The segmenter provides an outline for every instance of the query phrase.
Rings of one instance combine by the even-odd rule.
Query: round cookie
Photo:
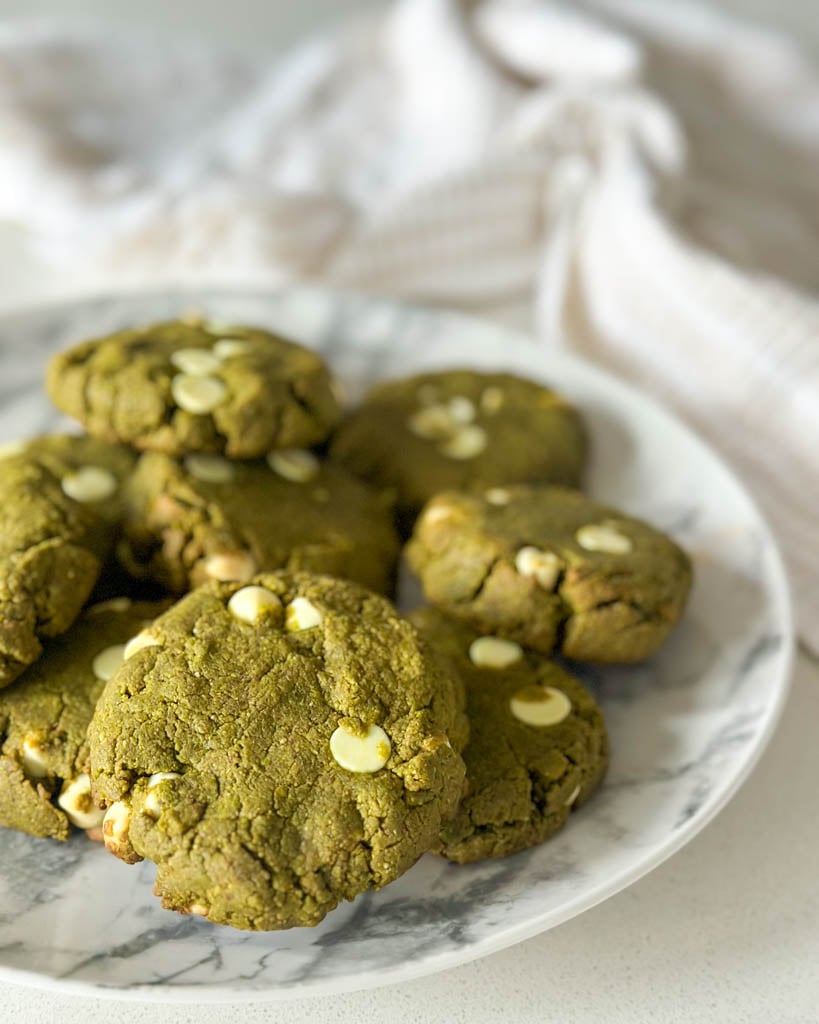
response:
[[[217,456],[191,455],[180,461],[157,453],[143,454],[125,492],[128,508],[120,557],[134,576],[148,576],[181,593],[209,579],[246,580],[257,572],[283,568],[321,573],[352,579],[381,593],[390,591],[399,547],[386,501],[339,467],[323,464],[308,450],[273,451],[267,461],[233,462]]]
[[[543,385],[504,373],[480,373],[468,370],[452,370],[422,375],[381,384],[368,393],[362,405],[344,420],[333,439],[330,455],[353,472],[380,487],[394,488],[401,513],[405,518],[437,492],[453,489],[480,489],[512,483],[534,481],[575,485],[580,482],[586,458],[586,436],[579,414],[562,397]]]
[[[258,575],[247,586],[210,582],[185,597],[155,622],[142,641],[147,645],[123,663],[104,689],[89,730],[92,782],[96,798],[107,807],[103,828],[107,849],[130,863],[146,857],[158,865],[155,891],[166,907],[244,929],[266,930],[316,924],[341,901],[390,882],[410,867],[433,843],[444,820],[453,813],[464,788],[464,767],[459,752],[467,738],[461,685],[450,668],[386,600],[346,581],[298,573]]]
[[[536,652],[525,651],[513,642],[480,635],[429,607],[413,613],[410,619],[455,668],[465,684],[471,736],[463,754],[466,765],[468,791],[454,817],[443,826],[435,851],[458,863],[505,856],[544,842],[563,827],[571,811],[582,805],[602,781],[608,764],[608,739],[602,713],[592,696],[568,673]]]
[[[0,688],[7,685],[41,654],[41,638],[56,636],[65,631],[75,619],[98,578],[103,562],[113,546],[114,521],[119,509],[118,500],[119,480],[106,466],[98,466],[101,473],[84,478],[67,456],[35,450],[58,439],[42,440],[23,446],[22,452],[0,458],[0,678]],[[105,483],[105,497],[99,487],[100,479]]]
[[[419,577],[429,601],[482,632],[497,634],[547,654],[556,651],[580,661],[633,662],[650,656],[659,648],[683,612],[692,581],[689,557],[669,538],[648,525],[566,488],[520,486],[490,489],[483,494],[443,493],[426,505],[406,550],[409,563]]]
[[[122,655],[122,645],[151,622],[168,604],[134,603],[124,596],[89,608],[67,633],[49,643],[42,657],[0,696],[0,824],[41,837],[68,839],[72,824],[101,838],[102,813],[92,805],[88,772],[87,730],[97,698]]]
[[[291,341],[260,329],[198,322],[170,321],[84,342],[52,359],[46,380],[49,395],[60,410],[80,421],[91,435],[107,441],[121,441],[137,449],[179,454],[190,452],[223,453],[233,458],[260,457],[271,449],[314,444],[324,440],[341,415],[325,363],[316,354]]]
[[[119,522],[123,512],[122,495],[123,487],[134,467],[136,460],[136,454],[126,447],[89,437],[64,434],[39,436],[22,443],[22,452],[35,458],[60,478],[63,491],[75,500],[86,505],[107,521]]]

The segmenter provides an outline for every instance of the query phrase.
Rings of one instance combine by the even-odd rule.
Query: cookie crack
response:
[[[658,611],[653,611],[646,608],[637,601],[632,599],[624,598],[612,598],[600,602],[596,604],[591,608],[586,610],[583,614],[587,614],[603,610],[607,608],[621,606],[629,609],[636,613],[642,621],[649,623],[660,623],[664,621],[663,615]],[[630,626],[624,626],[621,631],[630,628]]]
[[[562,605],[565,614],[556,622],[555,629],[554,651],[562,651],[566,640],[568,628],[573,614],[572,610],[563,600]]]
[[[530,801],[540,818],[544,820],[549,814],[553,814],[557,811],[549,809],[549,795],[561,787],[567,778],[570,769],[581,767],[569,755],[564,752],[569,767],[555,779],[546,779],[535,767],[527,767],[527,772],[530,784]]]
[[[19,592],[32,604],[35,610],[35,620],[33,632],[35,639],[39,640],[39,633],[52,622],[53,615],[43,615],[37,599],[37,595],[28,580],[21,575],[12,558],[11,571]],[[90,550],[76,538],[67,539],[59,536],[49,536],[26,548],[24,552],[18,553],[18,560],[25,555],[31,555],[39,551],[64,545],[75,545],[93,554]],[[9,655],[12,660],[19,664],[18,660]],[[66,524],[66,530],[70,529]]]
[[[163,402],[162,410],[159,422],[153,429],[157,429],[157,427],[166,426],[172,427],[174,417],[178,408],[173,401],[171,392],[169,387],[166,398]],[[164,367],[156,366],[149,366],[147,370],[147,378],[150,384],[158,390],[161,390],[162,380],[167,377],[167,372]]]
[[[272,879],[275,874],[271,868],[270,864],[265,860],[263,856],[246,843],[240,841],[239,846],[252,860],[260,866],[268,879]]]
[[[92,368],[83,374],[82,379],[82,389],[81,400],[82,406],[80,419],[86,420],[89,418],[91,407],[90,394],[92,385],[95,381],[97,375]]]
[[[317,418],[315,407],[310,402],[308,397],[299,394],[293,381],[289,380],[286,383],[287,390],[293,403],[301,409],[307,416],[313,420]]]
[[[498,555],[486,567],[483,576],[471,593],[457,600],[455,604],[465,604],[473,602],[480,598],[495,568],[502,560],[502,556]]]

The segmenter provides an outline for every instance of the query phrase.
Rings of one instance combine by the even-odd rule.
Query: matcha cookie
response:
[[[246,581],[257,572],[283,568],[316,572],[352,579],[382,593],[391,587],[398,547],[387,503],[342,469],[322,463],[308,450],[273,451],[265,461],[233,462],[218,456],[192,454],[179,461],[155,452],[143,455],[126,491],[128,510],[120,556],[134,576],[149,576],[180,593],[210,579]]]
[[[136,462],[136,454],[128,448],[89,437],[64,434],[40,436],[19,444],[22,452],[35,458],[60,478],[66,494],[89,507],[107,521],[118,522],[122,517],[122,490]]]
[[[504,856],[546,841],[564,825],[571,811],[581,805],[602,781],[608,762],[608,741],[602,712],[590,694],[568,673],[539,654],[525,651],[513,642],[479,634],[427,607],[410,617],[432,644],[452,663],[465,683],[471,736],[463,754],[466,765],[468,791],[455,817],[443,826],[436,851],[459,863]]]
[[[341,424],[332,442],[331,456],[359,476],[381,487],[393,487],[404,519],[437,492],[453,489],[464,490],[531,481],[575,485],[580,482],[586,457],[586,436],[578,413],[558,394],[539,384],[507,374],[454,370],[384,383],[371,390],[362,405]]]
[[[93,806],[90,795],[87,731],[98,695],[124,654],[122,646],[145,627],[167,604],[134,603],[122,597],[88,609],[66,634],[50,642],[41,658],[0,696],[0,825],[21,830],[39,837],[68,838],[72,825],[101,836],[102,812]]]
[[[92,783],[96,797],[107,806],[103,828],[107,848],[126,861],[148,858],[158,864],[156,891],[166,907],[245,929],[265,930],[317,924],[336,904],[396,879],[428,849],[463,794],[464,768],[460,753],[466,728],[460,684],[449,667],[387,601],[349,582],[301,573],[275,573],[257,576],[245,586],[212,582],[184,597],[144,634],[141,648],[120,667],[104,689],[89,730]]]
[[[52,359],[46,381],[49,395],[60,410],[80,421],[92,436],[146,450],[178,454],[189,452],[223,453],[233,458],[260,457],[272,449],[315,444],[324,440],[341,415],[326,366],[315,353],[269,332],[247,327],[176,321],[123,331],[106,338],[86,341]]]
[[[7,685],[41,654],[41,638],[59,635],[72,624],[95,584],[104,561],[113,544],[114,520],[118,517],[120,480],[108,463],[100,464],[95,452],[95,464],[87,466],[52,451],[37,453],[37,446],[51,444],[45,440],[32,443],[32,450],[0,458],[0,659],[0,687]]]
[[[669,538],[643,522],[596,503],[578,492],[556,487],[520,486],[488,489],[484,494],[440,493],[424,508],[406,552],[430,602],[485,633],[497,634],[545,653],[557,651],[573,659],[603,662],[632,662],[648,657],[659,648],[682,613],[691,585],[691,566],[685,553]]]

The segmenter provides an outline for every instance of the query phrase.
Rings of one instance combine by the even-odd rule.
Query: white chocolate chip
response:
[[[475,418],[476,414],[476,410],[473,402],[467,396],[455,396],[447,402],[447,407],[450,417],[454,423],[462,425],[472,422]]]
[[[437,403],[439,398],[439,390],[435,385],[428,383],[420,386],[416,392],[416,398],[419,404],[425,406],[429,406]]]
[[[185,457],[184,464],[186,469],[194,478],[207,483],[226,483],[232,481],[235,475],[235,467],[230,461],[220,456],[200,454],[191,454]]]
[[[235,592],[230,599],[227,607],[232,616],[240,621],[250,624],[255,624],[267,614],[281,609],[281,602],[277,595],[263,586],[247,586]]]
[[[587,551],[598,551],[611,554],[625,554],[631,551],[633,546],[631,540],[612,526],[607,524],[589,524],[578,529],[575,535],[577,543]]]
[[[177,779],[181,777],[178,773],[168,772],[161,772],[153,774],[149,777],[147,785],[148,791],[143,806],[143,811],[154,819],[158,819],[161,814],[161,800],[160,795],[156,790],[161,783],[167,780]]]
[[[375,773],[385,766],[390,756],[391,748],[390,739],[384,730],[376,725],[370,725],[364,735],[358,735],[348,730],[344,725],[340,725],[332,734],[329,743],[332,756],[342,768],[355,773]]]
[[[143,803],[143,813],[157,821],[161,815],[161,801],[157,792],[152,791],[147,794]]]
[[[188,374],[178,374],[172,379],[171,388],[173,399],[179,408],[193,414],[204,414],[210,412],[221,404],[227,397],[227,388],[223,381],[213,376],[199,376]]]
[[[24,772],[30,779],[41,779],[47,777],[49,772],[41,739],[33,734],[25,737],[21,745],[21,753],[20,758]]]
[[[288,631],[295,632],[306,630],[319,625],[323,622],[323,616],[321,612],[309,599],[302,597],[296,597],[287,607],[286,611],[285,624]]]
[[[473,664],[481,668],[504,669],[517,662],[522,658],[523,652],[521,646],[515,642],[492,636],[484,636],[478,638],[471,643],[469,649],[469,657]]]
[[[118,490],[118,481],[116,476],[108,470],[98,466],[85,466],[64,476],[61,482],[62,489],[67,496],[78,502],[83,503],[102,501],[112,496]]]
[[[558,556],[549,551],[544,551],[532,546],[525,546],[518,551],[515,560],[515,568],[520,575],[534,578],[539,586],[546,590],[552,590],[557,582],[562,568],[562,563]]]
[[[225,360],[246,354],[252,348],[251,343],[245,340],[230,338],[222,338],[213,344],[213,352],[219,360]]]
[[[139,651],[143,649],[155,646],[161,646],[161,641],[147,632],[142,631],[130,639],[125,645],[123,651],[123,660],[127,660]]]
[[[72,780],[65,783],[57,800],[58,805],[65,813],[71,823],[80,829],[91,829],[100,827],[103,822],[105,812],[95,807],[91,798],[91,789],[90,778],[86,773],[82,773]]]
[[[107,850],[118,857],[127,843],[132,814],[130,806],[126,801],[116,801],[106,810],[102,822],[103,841]]]
[[[429,525],[446,520],[453,519],[454,511],[450,506],[442,505],[435,505],[428,508],[424,513],[422,518],[425,525]]]
[[[488,415],[492,415],[498,412],[502,408],[505,403],[505,395],[501,388],[494,386],[490,386],[485,389],[482,394],[480,400],[480,407],[482,412]]]
[[[503,488],[491,488],[485,492],[485,499],[491,504],[497,506],[503,506],[508,505],[511,499],[511,495],[509,491]]]
[[[581,786],[577,785],[569,796],[565,801],[564,806],[572,806],[575,802],[580,794],[581,790]]]
[[[212,335],[222,336],[227,337],[232,335],[237,329],[237,325],[224,321],[213,319],[206,319],[199,322],[204,331]]]
[[[27,442],[20,440],[14,440],[0,444],[0,459],[2,459],[20,454],[26,450],[27,446]]]
[[[106,681],[111,678],[124,659],[125,645],[113,645],[106,648],[96,655],[92,663],[92,669],[96,677],[101,680]]]
[[[457,426],[451,416],[449,409],[445,405],[436,404],[424,407],[410,415],[407,421],[407,427],[414,435],[426,440],[444,440],[451,437]]]
[[[320,464],[318,458],[311,452],[305,449],[283,449],[269,452],[267,456],[267,461],[271,469],[286,480],[297,483],[305,483],[315,478],[320,470]]]
[[[87,609],[86,614],[95,614],[110,611],[122,613],[128,610],[132,603],[131,599],[124,596],[120,596],[96,604]]]
[[[483,452],[486,447],[488,440],[486,432],[483,428],[475,424],[470,424],[463,427],[448,440],[439,446],[439,451],[447,457],[459,460],[471,459]]]
[[[257,570],[257,564],[249,553],[240,551],[236,552],[212,554],[206,561],[204,567],[205,573],[209,578],[227,582],[232,581],[244,582],[252,578]]]
[[[171,355],[170,360],[174,366],[185,374],[195,376],[209,375],[219,370],[221,365],[221,360],[216,353],[204,348],[184,348],[178,350]]]
[[[152,774],[148,779],[147,787],[149,790],[157,786],[164,781],[180,778],[180,774],[175,772],[158,772]]]
[[[510,709],[515,718],[527,725],[542,727],[550,726],[560,723],[570,714],[572,707],[570,700],[561,690],[546,686],[531,685],[523,688],[513,695],[510,701]]]
[[[209,909],[206,905],[199,903],[192,903],[188,908],[188,913],[190,913],[198,916],[207,917]]]
[[[188,326],[195,327],[199,327],[203,326],[203,319],[204,315],[201,309],[197,308],[188,308],[179,317],[180,322]]]

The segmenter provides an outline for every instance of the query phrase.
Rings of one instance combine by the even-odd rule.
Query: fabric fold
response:
[[[673,407],[728,457],[756,494],[782,540],[794,583],[803,638],[819,652],[819,545],[815,540],[819,464],[819,75],[790,42],[692,2],[662,5],[637,0],[590,0],[572,7],[531,0],[404,0],[303,46],[276,64],[213,48],[73,25],[16,22],[0,28],[0,218],[16,223],[52,266],[103,285],[197,278],[278,283],[297,278],[472,308],[490,315],[522,302],[541,344],[576,351],[635,381]]]

